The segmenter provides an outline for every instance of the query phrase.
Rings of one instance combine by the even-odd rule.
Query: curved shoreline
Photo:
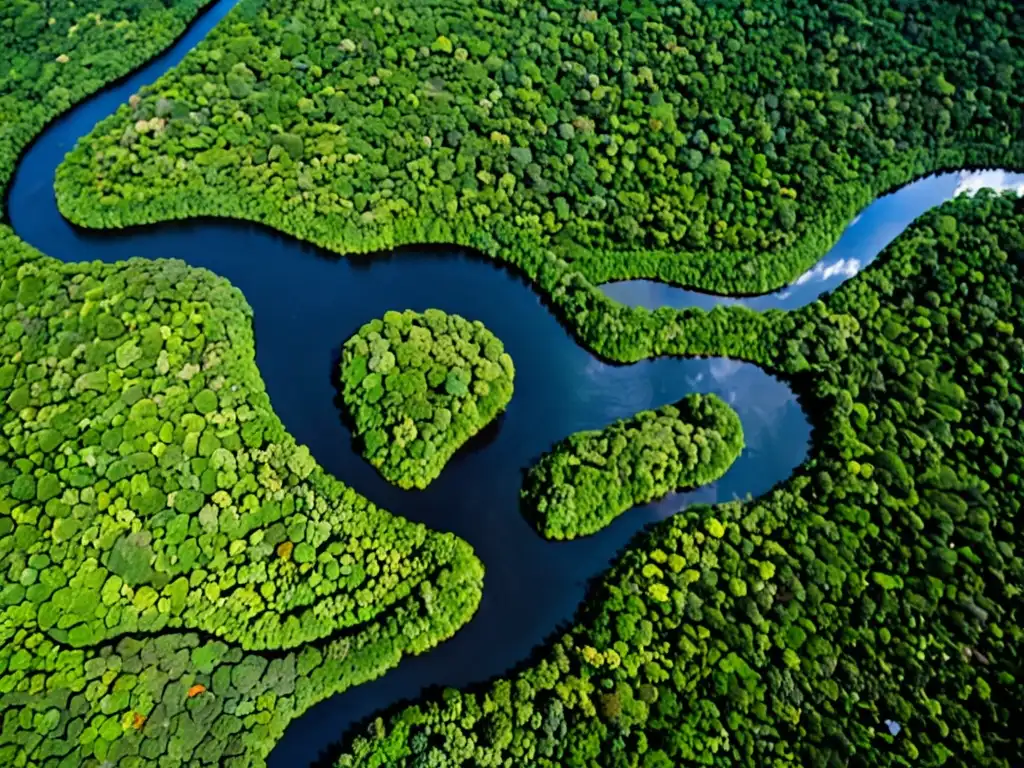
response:
[[[253,308],[257,363],[279,417],[298,442],[308,445],[323,468],[387,510],[468,539],[486,565],[486,587],[478,614],[455,637],[420,656],[410,658],[381,678],[324,701],[293,721],[267,761],[271,765],[299,765],[313,761],[320,749],[336,742],[351,725],[435,686],[474,684],[521,665],[557,627],[574,616],[588,584],[644,525],[672,513],[689,501],[716,501],[747,493],[758,495],[788,477],[804,460],[811,427],[788,386],[753,365],[721,358],[707,360],[662,358],[626,366],[610,365],[580,347],[518,275],[504,271],[504,264],[451,248],[447,254],[417,254],[414,246],[389,258],[339,261],[333,254],[262,226],[221,219],[168,223],[117,232],[88,233],[71,226],[57,212],[49,169],[68,143],[93,128],[95,114],[120,103],[159,69],[172,67],[233,7],[235,0],[215,1],[168,51],[53,121],[22,155],[8,190],[9,215],[19,236],[47,253],[70,262],[97,259],[110,263],[134,256],[184,258],[190,265],[211,269],[240,288]],[[507,417],[488,439],[471,441],[428,493],[412,496],[387,487],[349,447],[351,435],[334,410],[331,372],[341,339],[378,310],[429,305],[484,320],[509,346],[521,377]],[[721,483],[630,511],[600,534],[570,545],[541,541],[518,513],[518,469],[561,436],[668,402],[694,391],[720,392],[734,402],[754,440]],[[438,289],[438,279],[455,288],[448,296]],[[570,403],[567,414],[550,407]],[[491,463],[505,470],[495,477]]]
[[[692,308],[708,310],[716,306],[741,306],[758,311],[773,309],[791,310],[805,306],[833,290],[871,264],[884,249],[921,215],[960,194],[973,194],[982,189],[1000,191],[1017,188],[1019,194],[1024,194],[1024,174],[1001,169],[965,169],[933,174],[919,178],[877,198],[852,219],[832,248],[812,266],[785,286],[766,293],[746,295],[725,295],[697,290],[650,278],[623,279],[600,283],[599,288],[610,298],[631,307],[688,309]]]
[[[51,122],[22,155],[9,190],[9,214],[18,235],[43,252],[68,262],[118,262],[137,256],[180,259],[228,278],[252,306],[257,365],[276,413],[296,441],[309,447],[323,469],[384,509],[468,540],[486,569],[484,595],[475,616],[450,639],[419,656],[408,657],[382,677],[320,702],[292,722],[267,759],[270,766],[310,765],[357,723],[437,686],[469,686],[522,666],[558,629],[575,616],[591,584],[641,529],[692,502],[713,502],[763,493],[789,476],[806,458],[812,429],[790,387],[753,364],[726,359],[665,358],[626,365],[604,361],[580,346],[522,274],[508,265],[459,248],[404,249],[386,256],[344,259],[262,225],[223,219],[202,219],[112,232],[87,232],[60,217],[52,188],[53,171],[76,139],[152,77],[155,69],[172,66],[229,10],[234,0],[220,0],[162,56]],[[427,491],[409,493],[388,485],[351,447],[352,434],[336,408],[335,370],[340,343],[364,322],[388,310],[430,306],[482,320],[505,344],[517,367],[516,392],[503,419],[468,443]],[[564,436],[669,403],[694,392],[715,392],[735,406],[750,437],[747,450],[719,483],[632,510],[599,534],[572,544],[543,541],[520,512],[521,470]]]

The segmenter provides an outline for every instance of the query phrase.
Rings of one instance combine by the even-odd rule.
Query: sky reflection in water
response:
[[[628,280],[604,284],[600,287],[610,297],[627,305],[654,309],[664,306],[679,308],[695,307],[709,309],[718,306],[743,305],[755,310],[794,309],[804,306],[839,286],[869,264],[913,221],[928,210],[960,194],[976,194],[980,189],[1013,190],[1024,195],[1024,174],[993,170],[944,173],[920,179],[876,200],[853,219],[833,248],[815,265],[781,290],[759,296],[739,298],[712,295],[689,290],[654,280]]]

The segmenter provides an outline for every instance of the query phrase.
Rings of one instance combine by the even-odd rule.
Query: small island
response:
[[[742,425],[736,412],[716,396],[695,394],[655,410],[648,410],[612,423],[603,429],[578,432],[561,441],[529,471],[521,493],[524,506],[542,534],[549,539],[570,539],[598,532],[626,510],[682,489],[698,487],[718,480],[729,469],[744,447]]]
[[[480,323],[432,308],[422,312],[391,312],[362,326],[343,346],[340,368],[342,398],[366,457],[386,480],[404,489],[424,488],[439,475],[449,459],[463,444],[504,410],[513,393],[514,366],[501,341]]]

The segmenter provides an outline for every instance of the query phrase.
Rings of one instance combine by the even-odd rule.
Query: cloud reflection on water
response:
[[[837,242],[821,260],[781,290],[757,296],[739,298],[706,294],[666,284],[656,280],[629,280],[604,284],[600,287],[613,299],[631,306],[641,306],[654,309],[664,306],[679,308],[693,307],[708,310],[714,307],[741,304],[755,310],[778,309],[797,309],[814,301],[856,275],[871,263],[879,253],[923,213],[960,194],[975,195],[980,189],[991,189],[998,192],[1013,190],[1024,196],[1024,174],[995,169],[944,173],[919,179],[890,194],[878,198],[854,217]]]
[[[982,189],[991,189],[998,192],[1014,190],[1018,196],[1024,196],[1024,174],[1018,173],[1012,173],[999,169],[965,172],[960,174],[959,182],[954,192],[954,196],[965,194],[972,196]]]

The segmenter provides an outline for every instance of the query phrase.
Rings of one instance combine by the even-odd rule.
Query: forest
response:
[[[687,508],[638,537],[591,594],[575,623],[525,669],[470,692],[449,689],[361,728],[336,762],[337,767],[492,765],[670,768],[681,765],[800,767],[946,765],[1012,768],[1024,753],[1018,721],[1023,694],[1020,584],[1024,578],[1020,521],[1024,459],[1020,419],[1024,382],[1024,199],[958,199],[914,225],[871,267],[827,299],[827,311],[844,317],[851,330],[851,344],[794,375],[822,429],[811,459],[789,481],[757,501]],[[789,338],[804,354],[824,344],[815,310],[803,310]]]
[[[0,294],[7,318],[0,346],[4,434],[0,444],[0,648],[1,764],[46,765],[163,758],[184,765],[197,749],[238,767],[262,760],[292,718],[325,696],[380,675],[407,653],[419,652],[450,635],[473,615],[481,595],[482,567],[464,541],[390,515],[322,472],[305,447],[296,446],[272,412],[255,366],[250,319],[242,296],[224,281],[174,261],[133,261],[118,267],[60,265],[6,239]]]
[[[208,0],[177,0],[169,6],[157,0],[89,0],[72,5],[25,0],[6,0],[0,7],[0,34],[4,47],[4,56],[0,58],[0,186],[6,187],[20,153],[48,121],[66,110],[73,104],[157,53],[182,32]]]
[[[255,363],[250,311],[241,294],[222,279],[175,261],[66,265],[38,253],[0,223],[0,747],[0,766],[186,765],[197,755],[226,767],[259,765],[292,719],[330,694],[369,680],[454,633],[475,613],[482,591],[483,568],[466,542],[395,517],[322,472],[305,447],[297,446],[272,411]],[[50,117],[167,45],[199,8],[197,3],[91,2],[46,9],[35,3],[6,3],[0,9],[0,43],[14,55],[0,63],[0,185],[5,188],[18,153]]]
[[[874,265],[829,297],[797,312],[634,310],[608,300],[595,284],[621,277],[652,277],[724,292],[779,287],[820,255],[858,208],[881,191],[932,170],[969,165],[1022,166],[1023,20],[1018,4],[996,0],[706,2],[597,4],[449,0],[410,7],[334,0],[245,0],[176,70],[126,105],[72,152],[56,180],[61,209],[77,224],[103,228],[214,214],[257,221],[338,252],[374,251],[410,242],[458,243],[518,267],[587,349],[622,364],[660,355],[722,355],[758,363],[791,379],[816,423],[813,455],[791,479],[757,500],[686,509],[638,536],[590,591],[574,622],[516,671],[472,690],[439,692],[344,735],[337,766],[510,765],[667,768],[678,765],[1015,767],[1021,760],[1021,542],[1024,202],[1006,197],[956,201],[916,222]],[[223,280],[175,261],[64,265],[23,244],[4,221],[0,232],[0,765],[186,765],[196,757],[229,767],[260,765],[288,724],[317,701],[374,678],[453,634],[471,618],[482,597],[484,568],[464,541],[394,517],[325,473],[274,416],[255,365],[251,318],[243,297]],[[82,0],[65,4],[11,0],[0,10],[0,188],[6,188],[18,156],[49,119],[165,47],[200,9],[198,0]]]
[[[593,282],[630,277],[656,277],[721,292],[759,292],[786,284],[821,255],[855,213],[880,193],[932,170],[1022,161],[1022,29],[1019,5],[1005,0],[898,2],[894,0],[778,0],[768,3],[629,0],[590,7],[563,0],[444,0],[408,6],[374,0],[245,0],[178,68],[101,124],[75,149],[57,178],[60,210],[77,224],[102,228],[209,214],[256,220],[338,252],[371,252],[420,242],[459,243],[515,264],[540,281],[536,251],[550,251]]]
[[[422,312],[390,312],[363,325],[343,346],[340,373],[343,401],[363,447],[363,454],[386,479],[403,489],[424,488],[437,476],[457,449],[504,410],[513,393],[514,367],[500,340],[479,323],[432,308]]]
[[[528,471],[521,495],[525,511],[546,538],[569,539],[597,532],[625,511],[676,491],[708,485],[723,476],[744,448],[742,425],[736,412],[715,395],[692,395],[653,411],[643,411],[599,429],[575,433],[552,448]]]

